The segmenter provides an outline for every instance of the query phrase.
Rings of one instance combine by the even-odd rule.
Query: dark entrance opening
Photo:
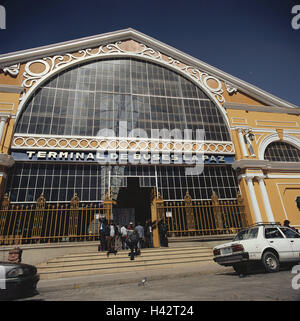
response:
[[[117,200],[116,215],[114,215],[114,219],[116,223],[121,223],[122,219],[118,216],[122,214],[121,208],[123,211],[123,215],[126,215],[126,211],[128,217],[132,217],[132,213],[134,213],[134,221],[133,223],[137,224],[138,222],[145,226],[145,221],[151,218],[151,192],[153,188],[149,187],[139,187],[139,178],[135,178],[127,177],[127,188],[120,188]],[[119,217],[120,222],[117,221]],[[121,213],[118,215],[117,213]],[[129,222],[126,223],[129,224]]]

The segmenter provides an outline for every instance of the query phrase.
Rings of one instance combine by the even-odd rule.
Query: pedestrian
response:
[[[135,226],[135,231],[137,231],[139,237],[137,247],[138,245],[138,250],[140,251],[142,247],[142,245],[144,238],[144,228],[140,223],[139,221],[136,227]]]
[[[98,251],[106,251],[106,244],[105,229],[107,225],[107,221],[106,218],[101,217],[100,219],[99,230],[100,243],[98,249]]]
[[[127,225],[124,226],[123,224],[120,231],[121,231],[121,237],[122,247],[123,251],[125,249],[127,249],[126,239],[128,234],[127,227]]]
[[[146,221],[145,228],[145,246],[148,248],[152,248],[153,246],[153,240],[152,223],[150,219]]]
[[[130,222],[128,227],[127,230],[130,231],[130,230],[133,231],[134,230],[134,226],[133,222]]]
[[[118,230],[113,221],[111,221],[111,223],[106,226],[105,232],[107,243],[107,257],[109,257],[109,254],[112,253],[117,254],[117,250],[115,248],[115,238],[118,234]]]
[[[115,224],[118,230],[118,233],[121,234],[121,225],[118,223]]]
[[[299,231],[295,228],[290,226],[290,221],[289,220],[285,220],[283,226],[286,227],[290,228],[295,231],[297,232]]]
[[[139,236],[137,231],[135,230],[130,230],[129,228],[128,233],[128,235],[126,241],[128,246],[130,250],[128,256],[130,256],[130,260],[134,260],[134,257],[139,254],[138,249],[138,242]]]
[[[167,235],[168,231],[168,227],[166,223],[161,219],[158,224],[158,228],[160,241],[160,245],[164,247],[168,247],[168,237]]]

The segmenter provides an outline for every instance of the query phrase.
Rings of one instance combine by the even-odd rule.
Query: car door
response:
[[[283,233],[292,246],[294,259],[297,260],[297,258],[300,262],[300,234],[289,228],[285,227],[281,227],[280,229]]]
[[[292,244],[288,239],[284,237],[283,233],[275,226],[271,227],[265,227],[265,238],[268,244],[278,252],[280,261],[289,261],[294,259],[294,255],[293,251]]]

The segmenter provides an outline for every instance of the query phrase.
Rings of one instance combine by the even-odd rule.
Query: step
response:
[[[98,259],[90,260],[83,260],[71,261],[51,262],[44,264],[39,265],[38,267],[40,271],[47,269],[54,269],[71,267],[76,266],[97,265],[101,265],[120,264],[128,261],[129,257],[128,255],[122,258],[112,255],[112,258],[103,257]],[[186,255],[182,254],[183,255],[169,256],[171,255],[165,256],[160,256],[146,257],[142,255],[137,257],[138,260],[142,260],[145,262],[160,261],[176,259],[179,260],[187,260],[203,258],[209,258],[213,256],[207,254],[205,255],[199,254],[201,255],[194,254],[190,255]]]
[[[203,259],[187,261],[177,260],[179,261],[156,262],[145,264],[142,262],[136,262],[137,260],[132,261],[128,260],[127,264],[120,265],[107,267],[88,267],[84,268],[80,267],[80,269],[76,268],[72,269],[61,270],[47,271],[43,272],[39,271],[40,276],[41,280],[45,279],[62,278],[76,276],[82,276],[96,274],[105,274],[120,273],[136,271],[143,271],[157,269],[165,269],[176,268],[181,267],[185,265],[195,265],[199,264],[203,262],[212,262],[212,258]]]
[[[121,256],[118,253],[115,257],[112,253],[109,258],[105,255],[101,255],[97,257],[87,258],[83,258],[85,259],[79,258],[70,260],[64,260],[64,258],[59,258],[61,259],[55,261],[51,261],[37,265],[38,269],[51,268],[55,268],[71,266],[78,265],[103,264],[118,263],[122,264],[123,262],[127,262],[128,258],[128,252]],[[169,259],[180,259],[185,260],[183,259],[199,258],[212,257],[212,253],[185,253],[162,255],[144,255],[143,253],[137,257],[146,261],[160,260]]]
[[[45,263],[40,264],[39,266],[43,266],[43,264],[49,264],[72,262],[83,261],[87,261],[100,260],[104,258],[107,259],[106,252],[99,252],[97,253],[93,253],[80,255],[76,254],[77,255],[71,255],[55,258]],[[199,254],[206,255],[212,255],[212,251],[207,251],[187,250],[183,252],[181,251],[160,251],[156,252],[152,251],[146,251],[142,250],[142,256],[145,257],[157,257],[169,255],[171,256],[180,255],[191,255],[191,256],[196,254],[201,255]],[[128,256],[129,251],[127,250],[122,250],[117,253],[117,257],[119,258],[123,258],[123,257],[127,258]],[[110,254],[110,258],[111,257],[115,256],[112,254]]]
[[[161,252],[165,253],[165,251],[171,252],[190,251],[208,251],[212,252],[212,249],[207,247],[203,247],[197,246],[199,247],[181,247],[169,248],[171,247],[163,248],[143,248],[142,251],[146,253],[150,252],[157,253]],[[62,257],[76,257],[81,256],[98,255],[99,253],[95,248],[95,251],[89,251],[80,253],[72,254],[67,254]],[[121,253],[124,251],[129,251],[127,250],[122,250],[118,252]],[[104,252],[99,252],[102,253],[106,253]]]
[[[131,261],[128,255],[128,250],[119,251],[117,255],[111,254],[107,257],[105,252],[91,252],[79,254],[72,254],[50,260],[48,262],[37,265],[38,271],[41,279],[62,278],[66,277],[90,275],[93,274],[100,274],[115,273],[154,269],[181,267],[184,265],[198,264],[204,262],[212,261],[213,257],[211,248],[195,247],[175,248],[142,249],[142,254]]]

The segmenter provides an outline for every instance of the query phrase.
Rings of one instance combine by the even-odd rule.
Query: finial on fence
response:
[[[187,190],[184,198],[184,200],[187,204],[188,203],[192,201],[192,197],[190,195],[188,191]]]
[[[3,198],[1,206],[3,207],[1,208],[7,209],[8,209],[8,208],[10,204],[10,200],[8,194],[9,193],[5,193]]]
[[[77,194],[78,193],[74,193],[74,195],[71,200],[71,208],[78,208],[79,206],[80,200]]]
[[[45,208],[46,202],[46,200],[43,193],[42,192],[39,198],[38,198],[36,202],[37,204],[37,208]]]
[[[211,200],[212,200],[214,204],[215,202],[215,204],[219,202],[219,198],[215,191],[213,191],[211,196]]]

